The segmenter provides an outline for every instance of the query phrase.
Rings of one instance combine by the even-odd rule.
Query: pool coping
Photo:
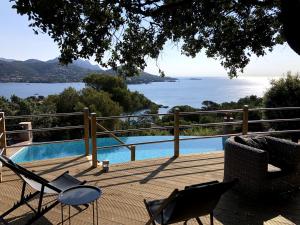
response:
[[[30,161],[20,162],[23,163],[42,162],[42,161],[55,160],[67,158],[72,158],[80,156],[85,156],[90,163],[91,161],[91,154],[87,156],[82,154],[78,154],[80,155],[72,155],[70,156],[53,158],[36,160]],[[13,161],[13,158],[27,147],[27,146],[18,148],[18,145],[30,144],[33,142],[29,141],[24,141],[26,142],[22,142],[15,144],[15,148],[11,148],[10,150],[15,149],[13,153],[12,153],[8,155]],[[164,157],[149,158],[132,161],[128,161],[115,163],[110,163],[110,165],[116,165],[130,163],[138,161],[144,161],[160,159],[172,158],[174,156],[162,156]],[[224,151],[223,149],[221,150],[217,150],[205,152],[199,152],[193,153],[181,154],[179,155],[186,156],[190,156],[202,154],[219,153]],[[101,161],[98,161],[98,165],[100,166],[101,165]],[[147,136],[137,136],[140,137],[149,137]],[[186,136],[188,135],[180,135],[182,136]],[[188,136],[190,137],[195,137],[193,136]],[[165,135],[160,135],[163,136]]]
[[[21,164],[29,164],[37,162],[50,161],[66,159],[69,159],[81,157],[85,157],[89,162],[92,166],[92,162],[91,155],[86,156],[84,155],[73,155],[75,156],[70,156],[59,158],[44,159],[40,160],[36,160],[32,161],[18,163]],[[173,158],[172,156],[170,157],[166,157],[152,158],[140,160],[130,161],[117,163],[109,164],[115,166],[120,166],[125,164],[134,163],[151,161],[156,160],[166,159]],[[215,154],[224,152],[224,150],[217,150],[215,151],[198,153],[182,154],[178,155],[180,156],[189,156],[204,155]],[[99,164],[98,166],[100,166]]]
[[[23,141],[25,142],[20,142],[16,144],[10,146],[13,148],[9,148],[7,151],[7,157],[8,155],[10,159],[11,158],[15,155],[21,151],[25,148],[24,146],[20,147],[17,146],[30,144],[33,142],[31,141]]]

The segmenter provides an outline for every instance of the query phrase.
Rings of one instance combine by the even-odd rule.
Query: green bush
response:
[[[269,108],[278,107],[300,107],[300,78],[299,74],[292,75],[289,71],[286,77],[282,78],[278,80],[273,80],[271,83],[271,88],[265,93],[264,97],[264,101],[265,107]],[[299,118],[300,110],[281,110],[279,111],[266,111],[265,115],[267,119],[294,118]],[[271,123],[270,127],[276,130],[299,130],[300,126],[300,122],[281,122],[279,123]],[[300,134],[295,133],[290,136],[295,141],[299,140]]]

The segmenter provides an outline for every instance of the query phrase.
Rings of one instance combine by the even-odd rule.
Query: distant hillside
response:
[[[0,60],[8,62],[17,61],[13,59],[11,59],[1,58],[0,56]]]
[[[73,64],[67,66],[63,66],[58,63],[54,62],[45,62],[33,59],[30,59],[25,61],[11,61],[11,62],[0,60],[0,81],[3,82],[73,82],[80,81],[87,74],[95,71],[85,69],[77,66]]]
[[[97,65],[93,65],[87,60],[77,60],[67,66],[64,66],[59,63],[57,58],[50,60],[46,61],[42,61],[34,59],[30,59],[25,61],[19,61],[17,60],[0,58],[0,82],[43,82],[47,83],[60,82],[81,82],[83,78],[87,75],[91,73],[102,73],[110,75],[114,75],[117,73],[112,70],[103,70]],[[155,82],[172,81],[177,80],[173,78],[164,78],[154,75],[148,73],[142,72],[140,76],[134,77],[128,79],[128,83],[132,84],[145,83]]]
[[[87,60],[77,59],[79,60],[75,60],[72,64],[79,67],[95,71],[103,71],[98,65],[94,65],[92,64]],[[59,63],[59,62],[58,58],[54,58],[54,59],[46,61],[46,62]]]

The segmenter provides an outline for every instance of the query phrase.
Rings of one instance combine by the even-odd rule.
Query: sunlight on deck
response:
[[[126,224],[130,225],[143,224],[148,220],[148,215],[143,203],[143,199],[155,199],[167,197],[175,188],[183,188],[187,185],[214,180],[223,180],[224,155],[221,151],[220,153],[203,154],[184,156],[174,159],[164,159],[148,160],[125,163],[111,166],[109,173],[101,173],[99,169],[93,169],[87,159],[84,156],[35,162],[24,164],[24,166],[48,179],[52,179],[67,170],[73,175],[81,180],[85,180],[91,185],[99,186],[103,191],[103,195],[99,202],[99,214],[100,224]],[[240,225],[283,224],[300,224],[300,196],[298,195],[284,202],[280,202],[275,205],[258,204],[240,199],[237,194],[229,193],[223,196],[215,211],[215,224]],[[21,190],[21,183],[18,178],[8,170],[4,169],[4,182],[0,184],[0,196],[1,200],[0,209],[1,213],[10,206],[19,197]],[[72,209],[72,214],[77,214],[72,217],[72,224],[92,224],[92,212],[91,207],[79,213],[76,209]],[[61,224],[60,206],[57,206],[48,213],[35,224]],[[11,214],[9,220],[14,221],[10,224],[23,224],[30,212],[26,206]],[[209,218],[204,216],[203,220],[204,224],[209,224]],[[196,221],[191,220],[187,224],[196,224]]]

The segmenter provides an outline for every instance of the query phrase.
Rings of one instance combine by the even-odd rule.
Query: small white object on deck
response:
[[[109,160],[103,160],[102,163],[102,169],[104,172],[108,172],[109,170]]]

